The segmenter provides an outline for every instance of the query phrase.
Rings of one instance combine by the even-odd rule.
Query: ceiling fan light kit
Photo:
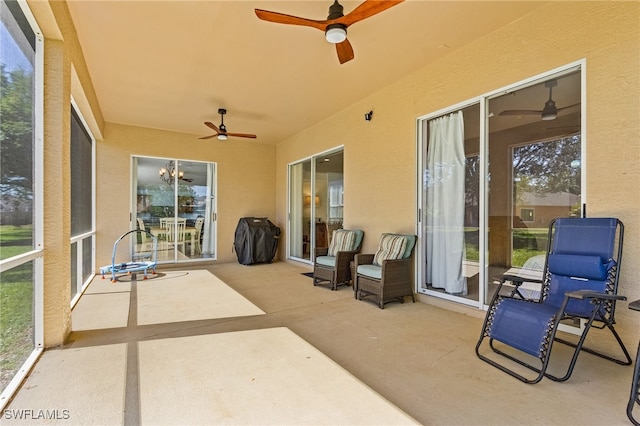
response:
[[[541,119],[547,121],[556,119],[557,115],[557,108],[554,101],[550,99],[545,103],[545,105],[541,113]]]
[[[219,140],[223,141],[227,140],[229,136],[235,137],[252,138],[257,138],[257,136],[252,134],[238,133],[228,132],[224,123],[224,115],[228,112],[223,108],[219,108],[218,112],[221,116],[221,123],[219,127],[214,124],[210,122],[203,122],[206,126],[215,131],[215,134],[199,138],[200,139],[208,139],[216,137]]]
[[[345,41],[347,36],[346,29],[343,25],[339,24],[333,24],[333,26],[330,25],[325,33],[325,37],[328,42],[334,44],[343,43],[341,42]]]
[[[315,20],[259,9],[255,9],[255,13],[259,19],[275,23],[304,26],[315,28],[324,31],[326,40],[331,43],[336,45],[336,52],[341,65],[355,58],[353,49],[347,37],[347,28],[351,25],[381,12],[405,0],[366,0],[346,15],[343,14],[343,6],[336,0],[329,8],[329,13],[326,20]]]

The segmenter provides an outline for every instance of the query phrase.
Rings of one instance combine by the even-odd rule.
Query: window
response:
[[[76,108],[71,105],[71,139],[70,143],[71,175],[71,302],[73,306],[77,301],[83,289],[89,282],[93,275],[94,269],[94,181],[93,177],[94,169],[94,142]]]
[[[521,209],[520,210],[520,217],[523,222],[534,222],[534,209],[528,208],[523,208]]]
[[[334,182],[329,182],[329,221],[342,221],[343,217],[343,185],[342,181],[338,181]]]
[[[13,1],[0,1],[1,24],[0,29],[0,130],[0,248],[0,334],[0,409],[4,407],[42,350],[42,313],[41,309],[43,244],[42,239],[42,130],[40,125],[42,114],[42,38],[37,30],[32,16],[24,4]]]

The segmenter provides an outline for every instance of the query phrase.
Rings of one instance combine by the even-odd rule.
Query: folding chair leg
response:
[[[640,426],[640,423],[634,418],[633,413],[636,404],[640,404],[640,388],[640,344],[639,342],[638,349],[635,364],[632,383],[631,389],[630,396],[627,407],[627,415],[630,421],[636,426]]]
[[[482,360],[492,365],[500,370],[525,383],[530,384],[535,384],[541,381],[545,375],[544,370],[545,372],[549,359],[548,355],[545,360],[541,360],[542,365],[539,369],[516,358],[496,348],[493,344],[493,339],[489,337],[489,346],[493,352],[512,361],[537,373],[539,375],[531,379],[519,374],[497,362],[479,353],[479,348],[483,339],[481,339],[476,346],[476,355]]]
[[[570,342],[560,338],[554,338],[555,341],[568,345],[576,349],[566,373],[564,377],[559,377],[546,373],[545,375],[552,380],[561,382],[569,379],[571,375],[581,350],[607,360],[612,361],[620,365],[632,365],[632,360],[625,346],[620,337],[612,325],[607,322],[606,327],[611,331],[623,352],[626,360],[622,360],[588,348],[583,346],[588,331],[591,327],[594,321],[594,317],[598,310],[594,308],[594,313],[587,323],[579,341],[577,344]]]

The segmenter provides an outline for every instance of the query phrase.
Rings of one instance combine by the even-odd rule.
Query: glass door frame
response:
[[[489,184],[487,163],[489,144],[489,111],[488,106],[490,100],[522,88],[539,83],[553,76],[561,76],[576,71],[581,71],[580,91],[581,95],[581,157],[582,165],[586,164],[586,149],[587,143],[586,128],[586,61],[582,59],[531,77],[423,116],[418,117],[416,121],[417,137],[416,147],[417,169],[417,217],[418,243],[416,247],[415,278],[415,291],[419,294],[430,296],[485,310],[489,307],[485,302],[489,275],[488,248],[488,231],[489,209],[488,190]],[[480,226],[479,239],[479,291],[478,300],[473,300],[458,296],[423,288],[421,283],[426,282],[426,241],[424,237],[426,229],[426,216],[424,186],[424,175],[426,168],[426,127],[429,120],[466,108],[475,104],[480,104],[479,131],[480,180],[479,185],[480,196],[479,203]],[[581,172],[581,200],[583,207],[587,202],[586,169],[583,165]]]
[[[131,229],[138,229],[137,220],[139,218],[138,209],[139,159],[145,159],[153,161],[158,161],[161,167],[166,163],[173,162],[175,169],[174,183],[182,179],[181,164],[197,164],[207,167],[205,182],[206,194],[199,197],[204,199],[204,222],[200,232],[202,244],[198,240],[197,244],[200,248],[200,257],[190,255],[185,259],[179,259],[179,245],[174,245],[173,257],[168,259],[158,258],[157,264],[170,263],[196,262],[216,260],[217,256],[217,164],[213,162],[186,159],[140,155],[131,155],[131,162],[131,216]],[[176,221],[179,216],[180,204],[179,206],[180,192],[179,185],[174,185],[173,190],[173,220]],[[197,204],[188,204],[192,208],[197,208]],[[156,173],[156,177],[160,178],[160,174]],[[187,240],[185,236],[185,249]],[[135,247],[130,247],[131,252]]]
[[[317,191],[316,172],[316,165],[319,158],[326,157],[341,152],[344,160],[344,144],[322,152],[288,163],[287,168],[287,216],[286,233],[287,237],[286,242],[286,258],[289,259],[309,264],[314,264],[315,258],[316,226],[310,226],[309,233],[309,241],[307,242],[309,253],[309,258],[302,257],[293,255],[294,251],[292,248],[292,238],[297,238],[293,234],[294,225],[292,225],[294,210],[292,207],[293,198],[291,192],[294,188],[301,187],[304,192],[304,175],[303,182],[294,184],[293,180],[294,178],[293,167],[310,161],[310,195],[307,195],[311,201],[309,206],[310,212],[310,225],[315,224],[318,217],[318,213],[316,209],[315,195]],[[304,255],[304,249],[302,254]]]

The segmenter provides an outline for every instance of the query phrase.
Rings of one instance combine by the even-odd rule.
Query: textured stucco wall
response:
[[[360,227],[366,231],[363,251],[374,250],[381,232],[414,232],[416,217],[416,121],[419,117],[519,81],[585,58],[587,123],[584,133],[587,150],[585,167],[587,178],[586,192],[589,216],[617,216],[626,224],[624,263],[620,291],[632,300],[640,297],[640,288],[636,283],[640,270],[637,260],[640,256],[640,145],[640,4],[636,2],[550,2],[521,19],[461,48],[342,111],[294,136],[278,145],[277,188],[278,221],[284,223],[286,216],[286,164],[338,145],[345,145],[345,227]],[[630,313],[622,303],[617,313],[621,326],[636,338],[637,313]],[[362,114],[374,108],[373,121],[365,122]]]
[[[70,149],[70,111],[68,106],[70,97],[70,61],[63,42],[49,40],[45,50],[45,82],[44,95],[45,99],[44,118],[44,150],[43,154],[44,168],[44,282],[43,290],[44,310],[44,347],[56,346],[62,343],[71,330],[70,303],[70,174],[70,158],[68,154]]]

